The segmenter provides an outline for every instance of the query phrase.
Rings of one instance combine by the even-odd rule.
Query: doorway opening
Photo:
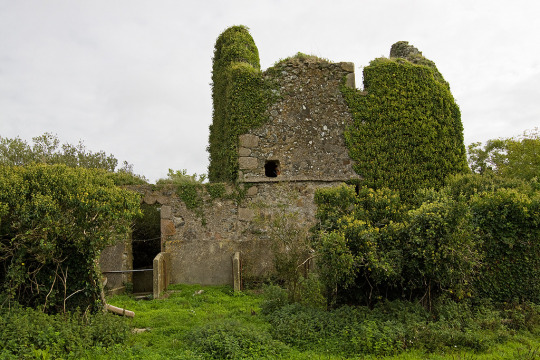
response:
[[[134,227],[132,234],[133,277],[133,293],[143,293],[152,292],[153,286],[153,260],[161,251],[161,223],[160,209],[159,205],[151,205],[143,203],[141,206],[143,216],[135,220]]]

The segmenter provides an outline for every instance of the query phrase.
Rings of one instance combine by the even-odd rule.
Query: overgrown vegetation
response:
[[[100,312],[93,314],[76,312],[56,315],[48,315],[39,310],[25,308],[15,305],[8,309],[4,307],[0,309],[0,358],[5,360],[34,359],[79,359],[84,358],[89,349],[104,353],[109,349],[127,340],[130,333],[130,324],[120,317]]]
[[[374,189],[388,188],[400,191],[401,197],[405,201],[416,189],[433,187],[440,188],[448,175],[468,172],[460,113],[448,86],[432,62],[426,59],[416,50],[415,55],[405,55],[411,52],[394,50],[391,55],[402,56],[388,59],[380,58],[372,61],[364,70],[364,91],[347,88],[344,84],[341,89],[355,121],[352,126],[346,130],[345,135],[350,157],[355,161],[354,170],[363,177],[361,184]]]
[[[399,193],[386,189],[375,190],[363,187],[356,190],[351,186],[320,190],[316,195],[320,224],[316,247],[320,274],[328,289],[330,298],[338,303],[357,303],[372,304],[383,299],[398,299],[421,300],[427,305],[438,296],[445,295],[459,302],[465,298],[486,298],[502,302],[515,300],[540,302],[540,242],[540,196],[531,186],[524,182],[470,174],[452,177],[440,191],[420,190],[406,203],[400,200]]]
[[[234,26],[225,30],[218,38],[215,45],[213,62],[212,77],[213,121],[210,127],[209,145],[208,149],[210,161],[208,172],[208,177],[211,182],[233,182],[237,180],[238,168],[237,156],[238,146],[238,136],[253,127],[261,124],[267,120],[266,110],[275,96],[272,92],[272,84],[263,78],[260,66],[258,50],[246,26]]]
[[[116,185],[134,185],[147,183],[147,180],[142,176],[138,175],[133,172],[133,165],[124,160],[122,167],[117,170],[118,160],[111,154],[107,155],[104,151],[93,152],[87,149],[81,140],[76,146],[68,143],[61,144],[59,137],[50,133],[43,133],[45,134],[32,138],[33,144],[31,145],[18,137],[13,139],[9,138],[0,137],[0,164],[10,166],[25,166],[31,164],[47,164],[52,165],[61,164],[71,167],[78,167],[96,169],[100,169],[106,171],[106,176],[112,179]]]
[[[216,199],[234,200],[238,203],[244,199],[246,190],[243,184],[230,184],[227,186],[223,183],[205,183],[206,175],[188,174],[186,169],[175,171],[170,168],[166,179],[159,179],[156,185],[160,187],[167,185],[171,185],[176,187],[176,193],[189,210],[193,211],[201,220],[206,225],[206,220],[204,211],[204,207],[211,204]]]
[[[0,303],[16,301],[23,305],[54,312],[79,308],[95,310],[100,297],[101,276],[97,262],[102,249],[126,238],[133,218],[139,214],[139,198],[137,194],[118,188],[103,170],[67,167],[63,165],[29,164],[23,167],[0,165],[0,281],[3,298]]]
[[[119,296],[109,299],[109,303],[135,311],[136,315],[132,320],[100,314],[94,316],[68,315],[49,316],[33,310],[12,309],[0,311],[0,357],[7,359],[42,359],[53,358],[78,359],[337,359],[533,359],[540,346],[540,307],[529,303],[514,303],[498,306],[486,301],[474,304],[469,301],[459,303],[440,299],[430,312],[419,304],[400,300],[380,303],[373,308],[344,306],[330,311],[285,302],[263,315],[260,308],[273,299],[276,293],[271,292],[261,295],[250,293],[233,293],[230,287],[202,287],[195,285],[174,285],[163,300],[138,301],[128,296]],[[140,331],[127,333],[126,324]]]

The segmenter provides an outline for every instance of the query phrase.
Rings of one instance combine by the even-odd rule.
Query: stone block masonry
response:
[[[339,88],[345,80],[347,86],[354,87],[354,65],[350,63],[331,63],[309,59],[292,58],[276,65],[265,73],[266,78],[279,84],[280,99],[269,108],[269,121],[239,137],[238,163],[240,172],[238,180],[250,183],[270,181],[344,181],[359,178],[352,168],[352,162],[349,157],[343,134],[346,127],[352,123],[352,118]]]

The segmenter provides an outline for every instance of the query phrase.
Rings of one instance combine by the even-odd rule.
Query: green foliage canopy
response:
[[[414,56],[375,59],[364,70],[364,92],[342,86],[342,91],[354,119],[354,124],[344,133],[351,158],[355,160],[354,170],[364,178],[362,185],[377,189],[385,187],[401,191],[404,198],[410,196],[416,188],[429,187],[441,188],[447,175],[468,172],[460,113],[448,86],[432,62],[426,59],[418,52]],[[393,55],[399,55],[403,52],[395,50]]]
[[[11,300],[15,300],[26,306],[39,307],[53,312],[68,309],[94,307],[100,296],[100,273],[97,262],[101,250],[127,237],[133,219],[139,212],[139,195],[117,187],[104,170],[67,167],[63,165],[29,164],[24,167],[0,165],[0,281],[3,293]]]
[[[0,136],[0,164],[11,166],[24,166],[30,164],[62,164],[72,167],[80,167],[107,170],[109,172],[108,176],[118,185],[139,184],[144,184],[148,181],[142,176],[134,174],[133,169],[133,165],[124,160],[122,167],[115,172],[119,161],[111,154],[107,155],[104,151],[93,152],[87,149],[82,141],[75,145],[67,143],[61,144],[58,137],[50,133],[43,133],[45,134],[32,138],[33,145],[28,144],[27,142],[19,138],[5,138]]]
[[[95,152],[89,151],[81,141],[77,146],[66,143],[61,145],[57,136],[50,133],[46,133],[33,138],[33,146],[30,145],[18,137],[13,139],[0,137],[0,163],[7,165],[19,165],[23,166],[32,163],[63,164],[72,167],[98,168],[113,172],[118,164],[118,160],[111,154],[107,155],[104,151]]]
[[[474,143],[468,146],[468,159],[470,167],[473,172],[483,174],[491,172],[507,178],[513,177],[529,181],[540,180],[540,136],[537,128],[524,132],[523,136],[510,138],[488,140],[482,149],[481,143]]]

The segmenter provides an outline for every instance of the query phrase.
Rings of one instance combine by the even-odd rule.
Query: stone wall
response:
[[[239,137],[239,181],[251,182],[264,181],[294,181],[298,180],[329,181],[348,180],[359,177],[352,168],[352,162],[348,155],[343,134],[345,128],[353,122],[340,90],[341,84],[345,79],[347,86],[354,87],[354,65],[350,63],[331,63],[309,59],[292,58],[276,65],[265,73],[266,78],[279,84],[280,99],[269,110],[269,122]],[[269,178],[265,171],[265,165],[273,161],[277,166],[277,174]]]
[[[109,292],[115,293],[123,290],[125,283],[132,283],[132,273],[121,273],[121,271],[132,269],[132,262],[131,239],[129,238],[124,242],[104,249],[101,254],[99,263],[102,271],[107,280],[105,286],[105,290]]]
[[[242,264],[243,276],[254,278],[266,276],[272,269],[272,254],[269,228],[275,217],[285,213],[294,213],[299,227],[308,228],[314,225],[316,208],[313,201],[314,193],[318,188],[338,185],[341,182],[329,182],[299,181],[295,182],[260,182],[248,185],[245,197],[240,201],[228,199],[213,199],[207,194],[203,193],[204,205],[200,211],[189,210],[179,197],[174,192],[174,185],[160,190],[153,190],[149,187],[139,187],[137,191],[142,192],[144,201],[159,202],[161,207],[162,251],[170,254],[170,283],[194,283],[206,285],[228,284],[233,286],[233,271],[232,262],[235,252],[239,252]],[[227,191],[232,192],[232,186]]]

